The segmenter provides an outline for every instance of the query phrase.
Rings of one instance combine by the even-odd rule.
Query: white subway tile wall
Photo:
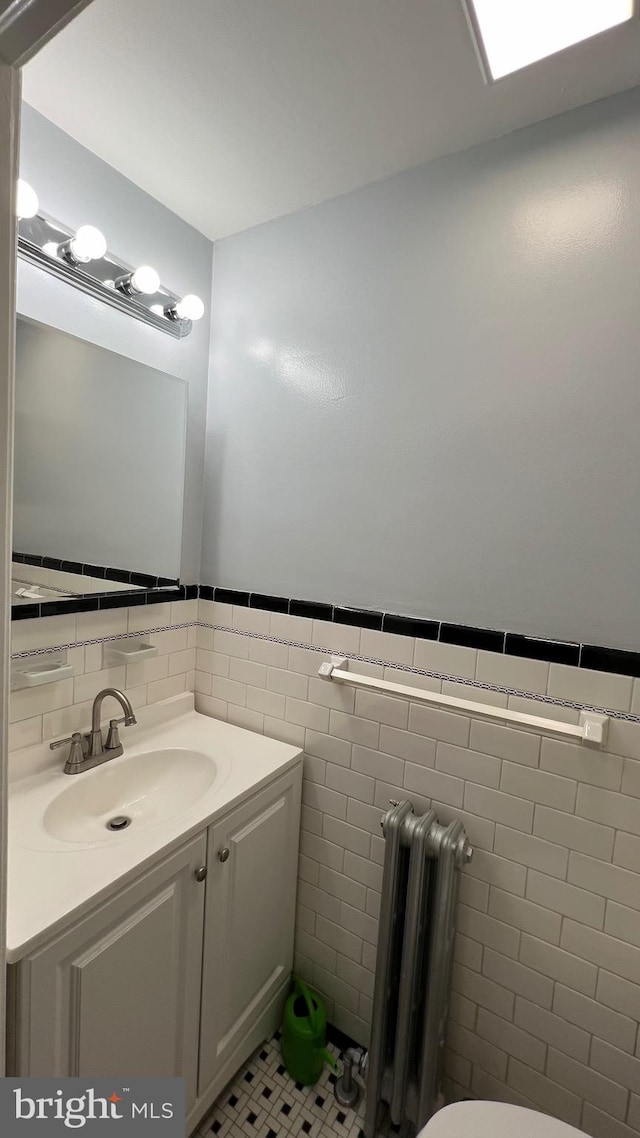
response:
[[[306,756],[296,966],[326,999],[331,1020],[362,1043],[368,1042],[384,846],[378,825],[390,798],[410,797],[419,813],[432,801],[444,821],[459,815],[475,847],[475,858],[462,874],[446,1066],[449,1097],[488,1096],[545,1110],[599,1138],[640,1132],[640,870],[640,723],[612,719],[609,752],[596,752],[549,737],[318,680],[316,672],[327,651],[372,657],[356,669],[405,683],[440,691],[440,679],[396,670],[400,666],[444,674],[443,690],[576,723],[577,709],[535,702],[540,694],[630,713],[633,685],[629,679],[365,630],[272,613],[268,635],[287,645],[233,634],[237,619],[210,602],[200,601],[200,621],[225,627],[226,631],[199,627],[196,699],[200,709],[235,722],[242,707],[254,709],[253,729],[305,746]],[[266,674],[230,669],[234,658],[266,661]],[[525,696],[462,687],[471,680],[525,692]],[[271,703],[271,692],[285,698]]]
[[[166,623],[190,625],[152,634],[161,655],[145,664],[102,671],[102,646],[81,642],[154,627],[149,609],[17,623],[14,652],[74,643],[75,680],[12,696],[12,747],[19,748],[85,725],[93,694],[108,681],[125,686],[135,706],[193,689],[199,711],[305,748],[305,761],[295,967],[324,995],[330,1020],[363,1044],[369,1037],[384,848],[379,822],[390,798],[409,797],[421,813],[432,801],[442,821],[461,817],[476,853],[462,874],[446,1063],[446,1091],[449,1097],[490,1097],[545,1110],[599,1138],[640,1135],[640,723],[613,718],[607,751],[594,751],[546,736],[320,681],[316,672],[329,651],[370,657],[357,670],[435,690],[456,692],[475,679],[486,686],[471,697],[576,723],[579,709],[539,702],[537,694],[638,715],[640,700],[630,679],[297,617],[205,601],[172,604]],[[436,672],[435,676],[413,675],[402,668]],[[490,691],[491,685],[524,694]]]
[[[115,686],[125,691],[136,709],[194,688],[196,673],[197,601],[183,601],[167,604],[12,622],[12,653],[32,652],[42,648],[77,645],[67,649],[67,661],[75,666],[74,678],[41,687],[12,691],[10,701],[9,745],[12,751],[87,728],[90,724],[92,702],[98,691],[107,686]],[[158,656],[147,661],[115,667],[103,667],[103,646],[105,638],[161,627],[166,628],[148,638],[158,649]],[[106,703],[105,714],[110,712]]]

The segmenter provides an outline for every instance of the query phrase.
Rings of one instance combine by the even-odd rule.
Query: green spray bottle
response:
[[[289,1073],[294,1080],[304,1085],[314,1085],[322,1074],[325,1062],[336,1068],[336,1061],[326,1047],[326,1014],[324,1006],[318,995],[310,990],[301,978],[294,974],[292,978],[295,987],[286,1002],[282,1030],[282,1052],[284,1063]]]

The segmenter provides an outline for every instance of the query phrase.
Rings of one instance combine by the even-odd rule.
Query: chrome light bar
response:
[[[123,280],[129,283],[136,270],[107,251],[88,261],[77,261],[69,250],[75,234],[58,222],[39,211],[34,216],[20,218],[18,224],[18,256],[97,299],[177,339],[181,339],[189,335],[192,329],[192,320],[178,316],[177,310],[182,299],[162,285],[152,294],[139,293],[129,287],[122,287]]]

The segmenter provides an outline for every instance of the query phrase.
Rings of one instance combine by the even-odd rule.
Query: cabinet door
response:
[[[224,1064],[231,1062],[260,1016],[286,985],[292,968],[301,786],[301,772],[299,766],[210,827],[205,925],[199,1093],[203,1095]]]
[[[202,939],[205,887],[195,879],[195,870],[206,861],[206,834],[201,834],[18,967],[16,992],[17,1062],[19,1074],[50,1076],[185,1076],[187,1105],[196,1098]]]

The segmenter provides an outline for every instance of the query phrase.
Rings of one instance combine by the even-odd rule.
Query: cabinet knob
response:
[[[206,879],[208,870],[206,866],[200,866],[195,872],[195,877],[198,882],[202,882]]]
[[[218,854],[219,861],[223,863],[229,859],[230,855],[230,850],[225,847],[220,850]]]

